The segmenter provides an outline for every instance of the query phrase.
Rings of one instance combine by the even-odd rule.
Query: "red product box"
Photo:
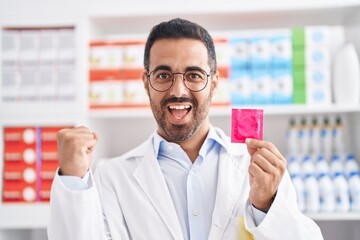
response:
[[[3,195],[2,193],[3,202],[35,202],[37,199],[36,190],[36,186],[37,174],[35,169],[31,167],[28,167],[22,170],[18,169],[18,170],[13,169],[4,171],[3,182]]]

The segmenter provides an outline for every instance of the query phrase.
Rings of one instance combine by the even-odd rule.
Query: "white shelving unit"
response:
[[[36,124],[85,124],[98,134],[100,139],[95,154],[95,158],[107,158],[121,154],[145,140],[154,129],[156,125],[149,107],[145,108],[108,110],[87,110],[88,72],[88,44],[91,39],[114,39],[126,36],[140,36],[145,38],[153,25],[175,17],[182,17],[199,23],[213,33],[248,29],[287,28],[311,25],[341,25],[345,28],[347,40],[353,42],[360,54],[360,0],[352,0],[278,1],[253,1],[249,0],[237,1],[226,0],[222,1],[178,1],[164,4],[161,0],[124,2],[112,0],[105,0],[100,5],[94,1],[79,0],[74,3],[67,2],[51,4],[44,0],[40,0],[41,7],[27,6],[27,1],[15,0],[5,4],[0,2],[0,27],[9,26],[55,26],[71,25],[77,28],[77,88],[78,98],[75,104],[0,104],[0,128],[7,125]],[[339,105],[323,106],[241,106],[241,108],[263,108],[265,115],[265,138],[274,142],[282,152],[286,151],[285,131],[290,116],[335,115],[340,114],[346,117],[351,128],[349,141],[357,156],[360,157],[360,149],[356,147],[360,144],[360,104],[353,106]],[[48,204],[0,204],[0,238],[10,239],[7,229],[45,229],[49,213]],[[360,213],[330,214],[309,214],[321,226],[325,239],[347,239],[354,240],[358,238],[360,231],[356,226],[360,223]],[[230,107],[213,107],[210,112],[212,123],[230,133]],[[0,142],[0,159],[3,159],[3,146]],[[13,239],[26,239],[19,230],[19,237]],[[2,161],[0,161],[0,179],[2,179]],[[129,138],[135,131],[137,137]],[[333,234],[333,228],[337,228],[337,234]],[[19,3],[26,7],[19,8]],[[40,9],[47,9],[46,14]],[[2,128],[0,137],[2,140]],[[352,227],[350,232],[348,226]]]

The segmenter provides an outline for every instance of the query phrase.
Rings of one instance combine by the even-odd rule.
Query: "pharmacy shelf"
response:
[[[15,203],[8,204],[2,203],[2,206],[0,203],[0,229],[29,229],[42,228],[46,228],[49,220],[50,212],[49,203],[44,203],[14,204]]]
[[[325,114],[348,113],[355,113],[360,112],[360,104],[358,105],[339,105],[319,106],[315,107],[302,105],[256,105],[232,106],[226,106],[217,107],[219,106],[214,106],[210,108],[210,115],[216,117],[226,117],[231,115],[231,108],[256,109],[263,109],[265,115],[292,115],[299,114],[297,115],[306,114]],[[150,107],[144,107],[142,108],[121,108],[103,109],[89,110],[88,116],[92,119],[122,118],[145,117],[153,117]]]
[[[89,17],[89,37],[94,38],[106,36],[110,38],[128,34],[141,34],[148,33],[152,26],[162,21],[168,20],[175,17],[185,18],[196,22],[204,26],[211,32],[222,31],[230,31],[248,29],[267,28],[294,27],[310,25],[341,25],[346,24],[350,21],[349,16],[355,15],[360,9],[360,0],[343,0],[345,1],[332,0],[324,2],[320,0],[310,1],[249,1],[240,1],[236,2],[227,0],[225,1],[210,1],[205,3],[202,1],[191,2],[191,7],[182,1],[176,2],[166,6],[162,4],[160,8],[151,1],[147,5],[140,9],[136,6],[131,4],[125,8],[121,7],[117,7],[113,5],[99,9],[90,10]]]
[[[360,212],[350,212],[346,213],[315,213],[309,214],[311,213],[305,214],[309,217],[316,221],[359,221],[360,219]]]

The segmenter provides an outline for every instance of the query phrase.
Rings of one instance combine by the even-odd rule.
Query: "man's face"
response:
[[[210,101],[217,84],[218,74],[216,73],[209,77],[207,86],[201,92],[193,92],[186,88],[181,74],[175,74],[176,81],[170,89],[164,92],[160,92],[156,91],[151,87],[145,73],[143,76],[144,84],[149,96],[151,107],[155,118],[158,124],[158,131],[160,135],[170,142],[176,142],[180,143],[189,139],[200,130],[207,133],[209,126],[209,122],[208,113]],[[149,73],[156,68],[162,67],[167,68],[173,73],[185,72],[188,68],[197,67],[203,69],[209,74],[211,69],[208,63],[208,54],[205,46],[200,40],[184,39],[177,40],[171,39],[162,39],[155,42],[150,51],[150,58]]]

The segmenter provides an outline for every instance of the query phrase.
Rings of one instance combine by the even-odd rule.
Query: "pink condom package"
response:
[[[251,138],[261,140],[263,139],[263,109],[232,109],[232,122],[231,137],[231,141],[235,143],[244,143],[246,138]]]

